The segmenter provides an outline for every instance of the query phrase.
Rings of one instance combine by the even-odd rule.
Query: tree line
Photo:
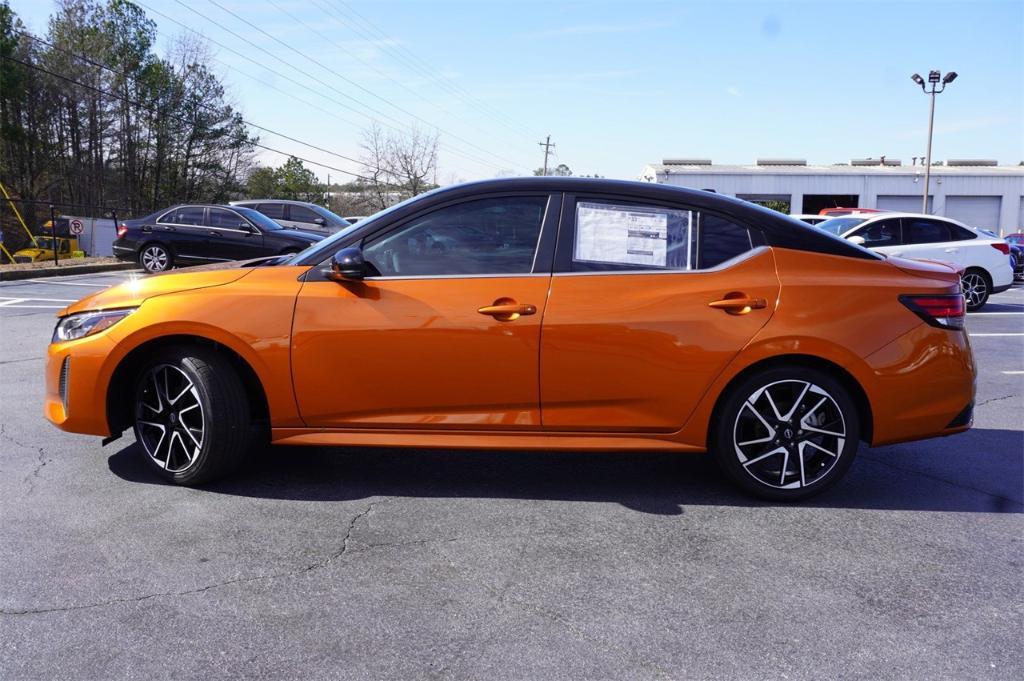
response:
[[[45,202],[111,208],[142,215],[167,204],[184,201],[225,201],[241,192],[253,163],[256,138],[250,134],[239,112],[229,103],[224,85],[206,65],[211,55],[205,42],[180,36],[163,57],[154,53],[156,26],[139,7],[126,0],[59,0],[44,35],[32,36],[5,0],[0,3],[0,179],[8,191],[21,197],[32,224],[38,224],[34,212],[45,209]]]

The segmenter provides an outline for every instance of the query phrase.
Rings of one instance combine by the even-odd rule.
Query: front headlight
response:
[[[62,342],[82,338],[102,331],[110,327],[134,312],[136,308],[85,312],[70,315],[59,320],[55,329],[51,342]]]

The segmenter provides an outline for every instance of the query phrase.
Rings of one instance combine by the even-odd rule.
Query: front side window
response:
[[[933,220],[914,218],[903,218],[903,236],[905,244],[920,244],[944,242],[951,240],[949,227],[945,223]]]
[[[902,239],[899,220],[893,219],[873,222],[853,232],[850,236],[858,236],[864,239],[863,246],[868,248],[901,245]]]
[[[204,208],[200,207],[180,207],[164,215],[158,222],[182,225],[202,225],[204,220]]]
[[[397,229],[369,239],[363,246],[364,259],[383,276],[414,276],[505,274],[525,274],[531,271],[548,197],[531,197],[509,197],[475,200],[438,209]]]

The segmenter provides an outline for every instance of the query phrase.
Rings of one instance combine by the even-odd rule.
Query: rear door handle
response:
[[[741,315],[749,313],[754,309],[762,309],[767,307],[767,301],[763,298],[750,297],[743,293],[735,292],[727,294],[723,299],[711,302],[707,305],[712,308],[724,310],[726,312],[733,315]]]
[[[218,232],[214,230],[209,230],[208,233],[208,235],[213,236],[220,236],[222,235]]]
[[[944,250],[947,253],[956,253],[960,250],[957,248],[948,248]]]
[[[537,312],[536,306],[529,304],[521,304],[510,298],[499,298],[492,304],[478,308],[477,312],[484,315],[488,315],[493,317],[499,321],[513,321],[517,319],[521,316],[532,315]]]

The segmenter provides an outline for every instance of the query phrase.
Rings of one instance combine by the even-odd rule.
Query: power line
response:
[[[428,121],[369,89],[331,69],[322,62],[308,55],[276,37],[232,10],[225,7],[216,0],[207,1],[234,17],[243,23],[303,58],[335,76],[420,122],[425,125],[435,128],[452,138],[493,157],[516,166],[518,163],[481,147],[466,139]],[[181,0],[175,0],[179,4],[188,8]],[[381,115],[386,115],[374,109],[370,109]]]
[[[429,79],[435,80],[435,76],[431,72],[436,70],[397,41],[393,41],[390,36],[345,1],[340,0],[340,4],[350,16],[349,21],[355,20],[384,40],[383,48],[401,61]],[[508,127],[516,128],[531,138],[535,133],[520,125],[499,108],[491,106],[474,98],[470,93],[439,71],[437,71],[437,82],[454,95],[474,107],[501,122]],[[389,44],[393,42],[394,48]]]
[[[7,55],[0,55],[0,58],[20,64],[26,67],[49,75],[56,78],[98,93],[107,97],[125,102],[154,114],[160,115],[159,111],[136,100],[131,99],[104,89],[86,84],[44,68]],[[285,156],[294,157],[304,162],[355,177],[356,178],[371,181],[371,179],[357,173],[303,157],[255,142],[252,142],[253,146]],[[172,118],[187,124],[193,123],[180,115],[165,114]]]
[[[305,91],[310,92],[359,115],[367,117],[371,121],[376,121],[373,117],[343,101],[311,88],[239,51],[212,38],[139,0],[133,0],[134,3],[196,35],[297,86]],[[242,36],[196,10],[175,0],[184,7],[243,42],[247,43],[279,62],[313,80],[327,88],[353,101],[357,101],[336,88],[251,42]],[[480,164],[494,167],[498,167],[487,161],[466,152],[441,144],[451,152]],[[385,126],[400,134],[404,132],[399,128],[384,122]],[[389,116],[384,117],[403,125]]]
[[[448,116],[464,122],[483,133],[491,135],[490,131],[468,120],[462,119],[441,105],[426,97],[416,90],[401,82],[369,61],[361,57],[355,52],[349,49],[343,44],[326,35],[290,12],[280,5],[272,0],[265,0],[272,6],[291,19],[345,53],[358,62],[422,101],[437,109]]]
[[[324,148],[258,124],[240,117],[241,122],[246,125],[321,152],[368,167],[366,163],[357,159]],[[105,64],[96,61],[33,35],[27,31],[19,30],[17,32],[58,51],[65,53],[80,60],[108,71],[126,80],[129,78],[127,74]],[[211,105],[199,102],[197,106],[210,110],[217,110]],[[38,70],[50,72],[40,68]]]

